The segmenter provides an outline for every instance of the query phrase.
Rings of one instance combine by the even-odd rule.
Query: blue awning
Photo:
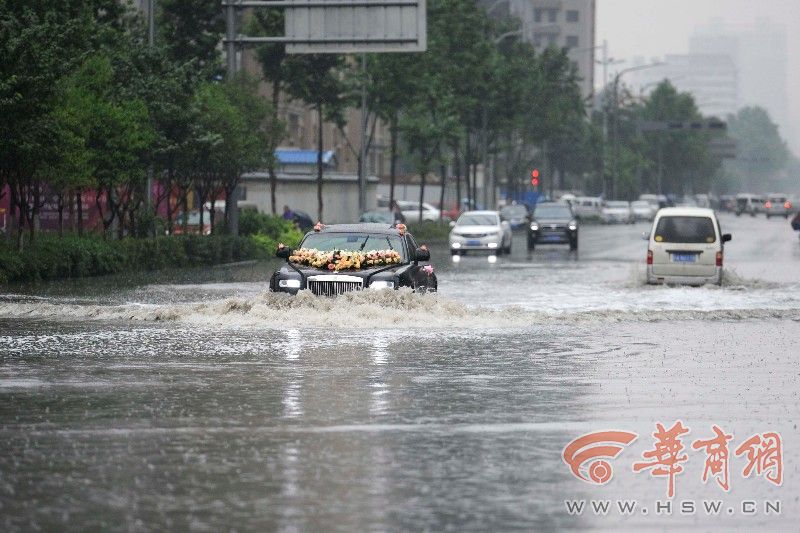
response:
[[[318,151],[314,150],[279,149],[275,151],[275,155],[280,165],[315,165],[317,162]],[[335,165],[335,155],[333,150],[323,151],[322,158],[324,165]]]

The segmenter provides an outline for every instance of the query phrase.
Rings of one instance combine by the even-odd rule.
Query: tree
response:
[[[287,91],[295,98],[305,102],[317,112],[317,184],[318,218],[323,220],[323,178],[324,122],[329,121],[340,126],[344,124],[343,112],[348,100],[348,86],[344,79],[345,64],[343,56],[331,54],[309,54],[290,58],[286,63],[287,81]]]
[[[210,79],[221,73],[219,62],[220,55],[218,46],[225,29],[223,10],[219,2],[204,0],[157,0],[160,8],[158,24],[162,41],[167,48],[169,57],[178,64],[193,63],[198,76],[205,79]]]
[[[739,186],[751,191],[758,189],[762,192],[767,192],[768,184],[776,179],[778,171],[784,169],[789,161],[790,154],[785,142],[780,135],[778,127],[771,119],[767,111],[760,107],[746,107],[739,110],[735,116],[728,117],[728,132],[730,137],[737,142],[737,157],[728,167],[730,173]]]
[[[270,180],[270,202],[272,215],[277,214],[276,192],[277,186],[277,177],[274,153],[285,136],[285,126],[279,119],[278,113],[281,94],[284,88],[287,74],[285,45],[281,44],[268,44],[257,48],[256,53],[259,60],[264,78],[270,83],[271,87],[272,114],[271,121],[273,127],[272,134],[268,136],[268,149],[267,168]],[[255,12],[254,22],[251,29],[254,34],[276,35],[283,30],[283,15],[282,10],[272,9],[268,10],[260,9]]]

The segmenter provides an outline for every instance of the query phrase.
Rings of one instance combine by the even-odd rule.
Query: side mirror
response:
[[[650,233],[648,232],[642,232],[642,239],[645,240],[649,240],[650,236]]]
[[[728,233],[722,235],[722,241],[723,243],[728,242],[732,240],[732,235]]]
[[[430,252],[428,248],[424,246],[420,246],[415,251],[415,261],[430,261]]]
[[[456,226],[456,222],[451,220],[449,223],[449,227],[452,228]]]
[[[288,259],[292,254],[293,250],[287,247],[283,246],[282,246],[277,249],[276,254],[277,258]]]

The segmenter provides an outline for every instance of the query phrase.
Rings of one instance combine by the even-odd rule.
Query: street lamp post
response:
[[[627,68],[620,71],[615,75],[613,83],[613,113],[612,136],[612,169],[608,192],[608,196],[613,199],[616,193],[615,189],[619,167],[618,117],[619,109],[619,100],[618,96],[619,82],[622,76],[630,72],[652,68],[664,65],[664,62],[655,62],[649,64],[639,65]]]

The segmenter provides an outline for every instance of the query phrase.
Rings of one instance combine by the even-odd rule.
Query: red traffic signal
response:
[[[538,169],[533,169],[531,172],[531,185],[535,187],[539,186],[539,176],[540,174]]]

